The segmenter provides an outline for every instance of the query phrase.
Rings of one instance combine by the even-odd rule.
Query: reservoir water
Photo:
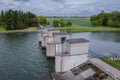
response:
[[[90,42],[90,49],[91,49],[99,53],[116,53],[120,54],[120,32],[83,32],[81,33],[72,33],[71,37],[74,38],[84,38],[89,40]]]
[[[41,49],[41,47],[38,42],[38,37],[37,33],[12,33],[8,34],[0,34],[0,80],[50,80],[49,72],[51,69],[51,65],[54,65],[54,61],[51,60],[47,60],[45,55],[45,51]]]
[[[45,51],[41,49],[41,45],[39,45],[38,41],[38,37],[37,33],[12,33],[8,34],[0,34],[0,80],[50,80],[50,77],[49,73],[53,68],[54,64],[54,60],[47,59],[45,55]],[[120,53],[120,32],[84,32],[86,33],[82,32],[84,33],[72,33],[72,38],[85,38],[89,40],[90,40],[90,49],[92,49],[98,52],[103,53],[113,52],[116,53]]]

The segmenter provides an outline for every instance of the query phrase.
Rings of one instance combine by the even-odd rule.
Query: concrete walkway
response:
[[[97,67],[110,76],[116,80],[120,80],[120,71],[116,69],[108,64],[104,62],[99,59],[95,58],[91,58],[93,59],[89,59],[90,62]]]

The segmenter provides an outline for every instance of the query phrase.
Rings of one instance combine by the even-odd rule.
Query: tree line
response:
[[[100,13],[100,14],[92,16],[91,17],[90,19],[92,24],[94,25],[103,26],[117,27],[119,27],[120,29],[120,12],[119,11],[115,11],[107,13],[103,11]]]
[[[65,27],[72,26],[72,23],[69,21],[64,21],[63,19],[57,20],[53,20],[52,23],[48,22],[46,17],[44,16],[39,16],[38,19],[40,24],[45,26],[46,25],[51,25],[55,27]]]
[[[40,16],[39,15],[38,20],[40,24],[41,25],[46,26],[44,25],[49,25],[49,22],[48,22],[46,17],[44,16]]]
[[[7,11],[1,11],[0,18],[0,26],[4,27],[6,30],[10,30],[23,29],[33,26],[38,26],[38,20],[36,15],[30,12],[26,12],[26,13],[22,11],[13,10],[9,10]]]
[[[58,20],[53,20],[52,25],[55,27],[68,27],[72,26],[72,23],[69,21],[66,22],[62,19]]]

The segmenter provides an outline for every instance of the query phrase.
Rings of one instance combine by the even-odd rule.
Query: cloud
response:
[[[52,0],[50,1],[59,2],[65,2],[65,0]]]
[[[25,2],[29,2],[31,0],[15,0],[13,1]]]
[[[0,2],[0,6],[2,4],[6,4],[4,2]]]
[[[38,15],[53,16],[88,16],[96,14],[100,12],[102,11],[100,10],[104,10],[109,12],[110,11],[116,10],[120,10],[119,3],[120,5],[120,1],[118,0],[108,0],[110,1],[106,0],[0,0],[0,10],[7,10],[12,8],[13,9],[21,10],[26,11],[30,11]]]

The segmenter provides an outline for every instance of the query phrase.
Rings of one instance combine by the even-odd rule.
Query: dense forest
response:
[[[91,22],[93,25],[106,26],[115,27],[119,27],[120,29],[120,12],[119,11],[115,11],[107,13],[103,11],[101,13],[97,15],[91,16]]]
[[[16,11],[12,10],[7,10],[9,11],[1,11],[0,18],[0,27],[4,27],[6,30],[10,30],[23,29],[33,26],[38,26],[38,20],[36,15],[30,12],[26,12],[25,14],[25,12],[14,10]]]

